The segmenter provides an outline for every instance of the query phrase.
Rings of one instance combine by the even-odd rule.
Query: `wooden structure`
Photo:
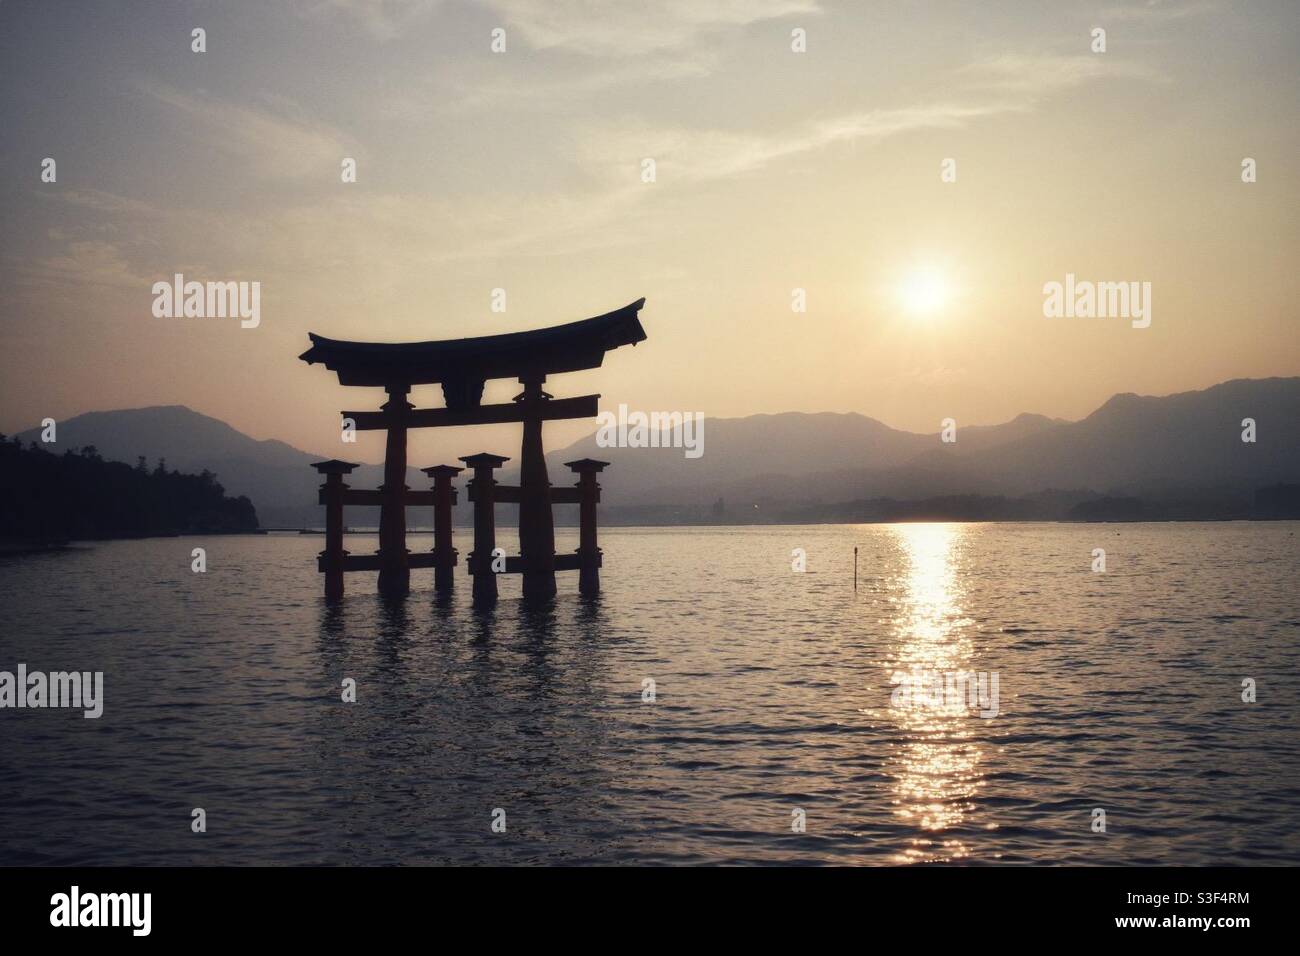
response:
[[[354,570],[379,570],[379,592],[390,596],[408,593],[412,568],[434,567],[437,589],[451,589],[458,554],[452,544],[451,509],[457,497],[451,481],[462,469],[443,464],[422,470],[435,482],[431,491],[412,491],[405,485],[408,428],[519,422],[523,425],[519,486],[497,484],[492,473],[510,459],[485,453],[460,459],[472,470],[468,493],[474,505],[474,547],[467,562],[476,602],[496,599],[495,573],[521,573],[525,598],[551,598],[556,592],[555,571],[580,570],[580,591],[587,595],[598,593],[601,552],[596,543],[597,474],[608,464],[587,459],[567,464],[579,477],[573,488],[551,488],[541,439],[543,421],[596,416],[598,394],[557,400],[541,388],[548,375],[599,367],[607,351],[647,338],[638,317],[644,298],[607,314],[546,329],[466,339],[401,344],[337,341],[310,333],[312,346],[299,357],[337,373],[340,384],[384,388],[389,399],[376,412],[342,412],[360,430],[386,430],[384,481],[378,490],[352,490],[342,481],[357,465],[332,459],[312,465],[325,476],[319,499],[326,507],[326,547],[317,564],[326,575],[326,597],[333,599],[343,594],[343,572]],[[342,548],[342,507],[348,504],[379,504],[381,511],[378,553],[372,556],[351,555]],[[577,503],[580,507],[580,547],[574,555],[555,556],[552,504]],[[407,505],[429,505],[434,507],[435,547],[429,554],[411,555],[406,547]],[[495,557],[495,504],[518,503],[520,555]],[[480,404],[487,379],[517,378],[524,390],[508,404]],[[406,399],[414,385],[435,383],[441,384],[445,408],[417,409]]]
[[[601,552],[597,544],[596,521],[596,506],[599,501],[600,488],[595,476],[610,463],[589,459],[581,459],[565,464],[580,477],[577,486],[580,508],[580,539],[577,553],[580,573],[579,590],[582,595],[594,595],[600,591],[599,569],[602,565]]]

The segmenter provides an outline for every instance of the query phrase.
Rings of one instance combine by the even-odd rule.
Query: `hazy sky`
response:
[[[603,405],[735,416],[780,411],[858,411],[910,430],[999,422],[1025,411],[1080,418],[1115,392],[1170,393],[1233,378],[1300,374],[1300,183],[1297,179],[1300,3],[1280,2],[833,2],[829,0],[488,0],[321,0],[189,3],[0,1],[0,279],[5,333],[0,358],[0,431],[99,409],[183,403],[260,438],[276,437],[308,450],[379,458],[379,435],[340,447],[337,411],[378,407],[381,391],[339,388],[332,373],[297,361],[308,334],[402,342],[527,329],[594,315],[645,296],[646,343],[609,354],[604,369],[552,379],[555,395],[603,393]],[[242,330],[237,319],[154,318],[152,284],[179,272],[196,279],[261,282],[261,326]],[[1135,330],[1126,319],[1045,319],[1042,286],[1070,273],[1087,280],[1151,282],[1152,326]],[[517,427],[421,435],[411,460],[515,448]],[[926,309],[899,296],[917,274],[934,277],[936,302]],[[595,424],[548,425],[551,448]],[[434,386],[414,391],[417,405],[442,404]],[[343,158],[357,159],[357,183],[341,182]],[[506,289],[507,312],[491,312],[491,290]],[[1258,182],[1241,182],[1244,157],[1256,159]],[[41,182],[43,158],[57,160],[57,182]],[[207,52],[191,51],[192,28],[205,28]],[[807,312],[791,311],[793,289],[806,289]],[[1092,53],[1094,27],[1106,29],[1106,53]],[[806,30],[806,53],[791,51],[794,29]],[[642,182],[643,159],[656,160],[656,182]],[[944,159],[956,160],[956,182],[940,180]],[[505,30],[506,52],[490,50],[496,27]],[[496,383],[488,397],[513,395],[515,383]]]

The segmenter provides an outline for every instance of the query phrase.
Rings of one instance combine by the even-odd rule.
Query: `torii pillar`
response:
[[[451,592],[454,582],[454,568],[457,562],[457,553],[453,545],[452,518],[452,506],[457,502],[457,493],[450,481],[464,469],[448,465],[438,465],[422,469],[422,472],[434,480],[434,546],[435,590],[440,593]]]
[[[541,389],[546,375],[536,374],[519,377],[526,390],[514,399],[525,411],[520,466],[519,532],[524,598],[530,600],[545,600],[556,596],[554,528],[550,487],[542,440],[542,407],[552,397]]]
[[[343,548],[343,521],[344,493],[348,487],[343,481],[343,477],[359,466],[355,463],[332,459],[312,464],[312,467],[326,478],[319,492],[320,502],[326,506],[326,520],[325,549],[320,553],[318,561],[325,572],[325,596],[328,601],[340,600],[344,593],[344,560],[348,553]]]
[[[579,591],[583,596],[592,597],[598,594],[600,589],[599,569],[602,562],[600,549],[597,544],[597,506],[600,495],[600,488],[596,476],[610,463],[587,458],[565,464],[580,477],[577,486],[579,493],[580,528],[578,555],[579,559]]]
[[[469,571],[473,578],[472,592],[474,603],[483,606],[494,604],[498,597],[497,581],[492,566],[493,557],[492,552],[495,548],[495,487],[494,470],[501,467],[509,458],[484,452],[476,455],[460,457],[462,461],[474,471],[468,485],[470,499],[474,505],[474,545],[468,560]]]
[[[391,384],[385,387],[390,399],[381,408],[385,416],[387,437],[384,470],[384,482],[381,488],[380,548],[378,552],[381,562],[378,580],[378,590],[382,595],[396,597],[408,594],[410,578],[409,553],[406,547],[406,518],[405,511],[408,416],[413,407],[406,399],[410,386],[403,384]]]

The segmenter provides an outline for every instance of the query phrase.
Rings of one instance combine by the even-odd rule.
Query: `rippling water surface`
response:
[[[99,721],[65,710],[0,710],[0,864],[748,863],[1300,863],[1300,624],[1298,523],[1135,525],[902,525],[603,530],[605,592],[595,604],[577,599],[575,574],[560,574],[561,598],[545,611],[521,606],[518,579],[505,579],[495,612],[474,613],[465,577],[449,604],[435,602],[429,570],[413,572],[414,594],[394,605],[376,598],[373,574],[351,574],[342,606],[326,608],[314,560],[320,537],[278,536],[109,542],[62,553],[0,561],[0,670],[103,670],[107,705]],[[991,719],[948,701],[891,707],[891,676],[917,668],[997,674],[999,697]],[[208,573],[192,574],[190,550],[207,547]],[[192,808],[206,809],[207,833],[190,832]],[[356,679],[358,703],[341,702],[341,680]],[[793,548],[807,551],[807,573],[791,572]],[[1242,679],[1256,680],[1258,702],[1242,702]],[[1107,550],[1107,573],[1090,571],[1096,547]],[[506,833],[491,832],[493,809],[506,810]],[[1107,832],[1092,832],[1094,808],[1105,809]],[[859,548],[859,589],[853,591],[853,547]]]

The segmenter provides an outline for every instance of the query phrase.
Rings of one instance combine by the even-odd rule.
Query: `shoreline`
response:
[[[735,523],[670,523],[612,524],[604,526],[604,530],[629,530],[640,531],[702,529],[752,529],[802,527],[885,526],[912,524],[975,525],[988,524],[1021,525],[1148,525],[1245,523],[1249,524],[1300,523],[1300,518],[1191,518],[1128,520],[1010,519],[954,519],[935,518],[874,521],[782,521]],[[276,528],[241,532],[190,532],[109,538],[79,539],[54,543],[31,543],[0,539],[0,558],[76,550],[99,543],[174,538],[298,536],[324,536],[324,530]],[[379,529],[347,529],[343,534],[350,537],[374,537]],[[408,535],[433,535],[433,528],[410,528]],[[578,531],[578,525],[556,525],[557,531]],[[457,526],[453,530],[458,533],[472,534],[472,526]],[[515,525],[502,525],[502,530],[515,530]]]

